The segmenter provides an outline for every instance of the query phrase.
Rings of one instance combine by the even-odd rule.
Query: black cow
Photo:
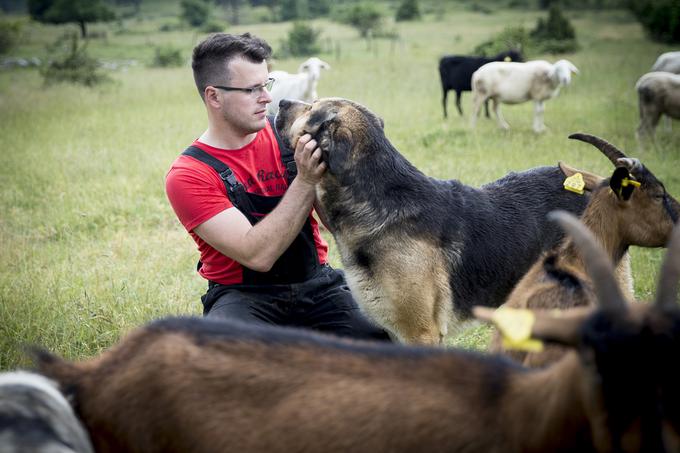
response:
[[[511,61],[520,62],[524,61],[520,52],[516,50],[511,50],[500,53],[494,57],[472,56],[464,56],[452,55],[441,57],[439,64],[439,70],[443,93],[442,101],[445,119],[447,116],[447,98],[449,90],[456,90],[456,105],[461,116],[463,114],[460,102],[462,91],[472,91],[471,82],[472,74],[478,69],[485,64],[494,61]],[[489,117],[488,108],[486,108],[486,116]]]

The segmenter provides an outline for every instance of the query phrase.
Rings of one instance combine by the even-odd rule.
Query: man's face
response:
[[[268,103],[272,101],[272,97],[266,89],[262,88],[251,93],[239,91],[230,91],[218,90],[222,100],[221,114],[225,120],[245,134],[251,134],[264,128],[266,123],[266,108]],[[242,58],[235,58],[229,62],[228,67],[229,78],[228,87],[249,88],[263,85],[268,79],[268,70],[266,62],[254,63]]]

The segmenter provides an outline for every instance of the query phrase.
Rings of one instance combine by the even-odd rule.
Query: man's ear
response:
[[[620,200],[628,201],[635,189],[639,184],[632,176],[626,167],[617,167],[614,171],[610,179],[610,187]]]
[[[562,162],[558,162],[558,165],[562,172],[568,177],[572,176],[577,173],[581,173],[582,174],[585,185],[584,189],[588,191],[592,191],[601,185],[605,178],[596,174],[582,170],[577,169],[567,164]]]

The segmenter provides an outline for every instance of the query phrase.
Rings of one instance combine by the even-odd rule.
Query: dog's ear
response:
[[[341,174],[350,155],[352,144],[352,135],[350,130],[345,127],[334,127],[329,123],[325,123],[325,125],[318,130],[317,141],[319,146],[322,151],[323,158],[331,174],[336,175]]]

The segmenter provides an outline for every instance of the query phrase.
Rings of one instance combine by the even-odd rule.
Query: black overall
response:
[[[268,272],[258,272],[243,266],[243,280],[242,284],[224,285],[210,281],[207,293],[201,298],[204,306],[204,315],[313,328],[348,336],[387,340],[389,336],[370,322],[361,314],[346,285],[342,271],[333,269],[327,265],[320,265],[309,217],[297,236]],[[225,185],[229,199],[248,219],[253,226],[275,208],[282,197],[267,197],[248,193],[227,165],[197,147],[191,146],[182,153],[209,165],[219,174]],[[292,150],[285,148],[276,135],[289,186],[297,173]],[[267,117],[271,124],[273,118]]]

